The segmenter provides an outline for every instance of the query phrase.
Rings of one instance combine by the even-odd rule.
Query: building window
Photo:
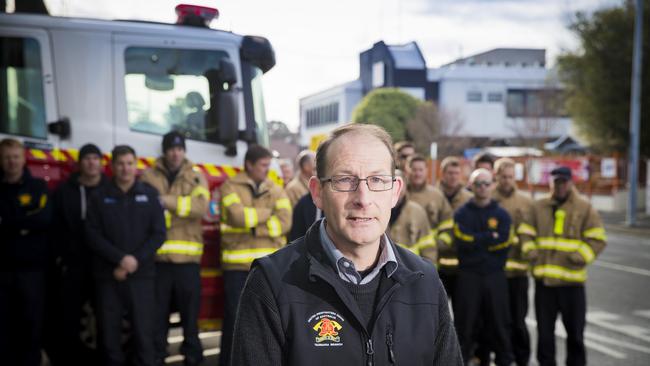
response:
[[[312,108],[306,110],[306,119],[305,123],[307,128],[323,126],[323,125],[334,124],[338,122],[339,102],[329,103],[329,104],[316,107]]]
[[[384,75],[385,71],[384,63],[380,61],[379,62],[375,62],[372,67],[372,87],[375,88],[383,87],[385,83]]]
[[[488,103],[489,102],[502,102],[503,100],[503,93],[499,92],[489,92],[487,96]]]
[[[482,93],[478,91],[470,91],[468,92],[467,93],[467,102],[481,102],[482,100]]]
[[[567,117],[568,114],[564,106],[564,95],[562,90],[556,89],[511,89],[507,91],[506,109],[508,117],[533,117],[556,118]]]

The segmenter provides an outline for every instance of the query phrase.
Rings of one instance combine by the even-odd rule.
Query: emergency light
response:
[[[209,7],[186,4],[180,4],[176,6],[175,11],[177,15],[177,24],[208,27],[211,21],[218,18],[219,14],[218,9]]]

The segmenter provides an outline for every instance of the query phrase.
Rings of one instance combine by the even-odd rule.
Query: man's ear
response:
[[[310,193],[313,201],[317,208],[322,209],[322,203],[321,199],[322,189],[323,188],[320,181],[317,176],[312,176],[310,179],[308,184]]]
[[[399,200],[401,190],[406,188],[405,187],[404,182],[402,178],[403,177],[398,177],[394,178],[396,179],[393,185],[392,194],[392,202],[391,207],[395,207]]]

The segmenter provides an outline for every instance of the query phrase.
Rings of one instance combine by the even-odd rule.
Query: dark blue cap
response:
[[[185,149],[185,138],[180,132],[176,131],[171,131],[163,136],[162,147],[163,153],[169,149],[173,147],[180,147]]]
[[[551,171],[551,175],[555,181],[555,179],[560,179],[571,180],[572,178],[572,173],[571,169],[565,166],[561,166],[556,168]]]

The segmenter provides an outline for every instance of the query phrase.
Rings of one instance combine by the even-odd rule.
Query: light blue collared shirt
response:
[[[378,263],[369,274],[362,278],[360,274],[356,269],[353,262],[345,257],[336,247],[326,231],[326,221],[324,218],[320,224],[320,237],[323,248],[334,265],[340,278],[344,281],[359,285],[368,283],[374,279],[380,272],[385,265],[388,278],[397,270],[398,264],[395,254],[387,236],[383,234],[380,240],[380,253]]]

